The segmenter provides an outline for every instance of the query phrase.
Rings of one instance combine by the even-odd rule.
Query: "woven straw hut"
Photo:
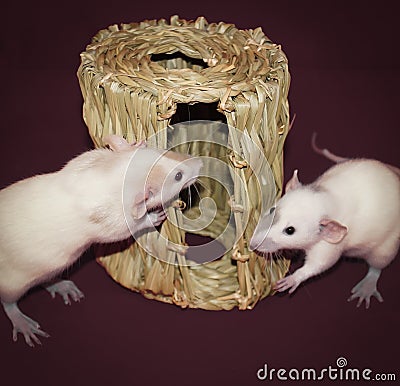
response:
[[[260,28],[253,30],[240,30],[230,23],[208,23],[203,16],[194,21],[186,21],[174,16],[169,20],[148,20],[138,23],[114,25],[97,33],[82,55],[78,75],[84,101],[83,116],[96,147],[103,146],[102,138],[111,133],[122,135],[129,141],[147,139],[148,145],[192,153],[216,161],[207,163],[198,188],[184,193],[180,201],[168,208],[168,218],[158,230],[141,235],[137,241],[131,239],[117,245],[98,246],[96,253],[99,262],[117,282],[150,298],[186,307],[214,310],[238,308],[251,309],[261,299],[273,293],[273,284],[287,273],[289,262],[283,256],[272,256],[268,259],[248,250],[247,245],[261,214],[282,192],[282,163],[284,142],[289,129],[288,91],[290,80],[287,59],[280,46],[270,41]],[[217,240],[224,248],[220,258],[200,264],[191,260],[187,241],[190,232]],[[171,125],[178,112],[189,110],[197,105],[202,107],[199,112],[212,110],[215,114],[205,114],[204,119]],[[203,215],[214,213],[213,219],[196,228],[193,223],[199,224]],[[224,183],[210,177],[216,170]],[[154,253],[149,253],[142,245],[152,245]]]

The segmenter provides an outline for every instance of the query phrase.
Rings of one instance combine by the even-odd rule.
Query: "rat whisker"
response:
[[[199,184],[207,193],[211,195],[212,191],[211,193],[211,189],[208,188],[206,184],[199,179],[197,179],[195,184],[193,185]]]
[[[197,185],[197,181],[196,183],[192,185],[196,192],[199,197],[200,197],[200,191]]]
[[[189,142],[187,148],[186,154],[189,154],[187,155],[191,154],[190,149],[191,142]]]
[[[192,195],[191,186],[189,186],[188,189],[188,207],[192,207]]]

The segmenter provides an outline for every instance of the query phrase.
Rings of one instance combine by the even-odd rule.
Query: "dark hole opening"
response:
[[[189,246],[186,256],[187,259],[195,262],[199,264],[206,263],[213,261],[221,257],[226,253],[226,249],[222,244],[210,237],[195,234],[191,233],[186,233],[186,241]],[[201,246],[201,248],[194,248]]]
[[[172,69],[178,69],[189,68],[198,71],[207,67],[207,65],[202,59],[198,58],[193,58],[186,55],[178,51],[170,54],[168,53],[155,54],[151,55],[151,61],[156,62],[165,68]]]
[[[186,233],[186,241],[189,246],[186,256],[187,259],[196,263],[199,264],[205,263],[219,259],[226,253],[227,249],[218,241],[210,237],[192,233]],[[218,106],[218,102],[214,102],[210,103],[198,103],[192,104],[178,103],[176,113],[171,117],[170,126],[179,123],[199,121],[209,121],[227,123],[225,115],[217,110]],[[195,194],[191,199],[189,197],[190,193],[188,189],[181,192],[181,197],[184,202],[191,202],[194,206],[198,205]],[[195,248],[200,246],[202,248]]]
[[[201,120],[218,121],[226,123],[226,116],[218,111],[217,112],[218,102],[211,103],[198,103],[191,105],[182,103],[178,103],[176,113],[171,117],[170,125],[182,122]]]

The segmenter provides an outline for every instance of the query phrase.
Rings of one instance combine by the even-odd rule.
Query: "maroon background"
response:
[[[98,30],[115,23],[170,16],[177,13],[188,20],[203,14],[210,21],[233,22],[240,28],[254,28],[260,26],[273,41],[281,44],[289,58],[292,81],[290,93],[291,112],[297,114],[295,125],[287,140],[285,164],[286,181],[295,167],[300,169],[300,179],[310,183],[331,164],[312,153],[309,144],[313,130],[319,131],[319,143],[344,156],[364,156],[399,165],[398,110],[400,79],[396,1],[383,1],[369,5],[364,1],[260,1],[238,3],[206,0],[199,3],[179,0],[151,2],[99,0],[95,2],[76,1],[10,2],[3,6],[3,18],[0,39],[1,97],[1,187],[24,177],[58,169],[68,160],[91,146],[81,115],[82,100],[76,76],[80,53]],[[15,345],[11,340],[11,324],[0,311],[0,384],[5,385],[182,385],[257,385],[256,372],[265,362],[271,367],[297,368],[334,366],[339,355],[348,359],[349,367],[370,368],[377,372],[396,372],[399,378],[399,337],[400,315],[398,274],[400,263],[398,258],[382,275],[379,287],[386,301],[382,305],[373,300],[371,310],[359,309],[346,301],[352,287],[366,273],[366,264],[356,262],[342,261],[329,272],[303,286],[292,296],[274,296],[263,301],[252,311],[208,312],[200,310],[186,310],[146,299],[121,287],[109,278],[87,253],[71,276],[87,297],[83,302],[65,308],[60,299],[53,300],[42,290],[35,291],[19,303],[23,311],[38,321],[53,337],[44,340],[44,346],[31,349],[20,339]]]

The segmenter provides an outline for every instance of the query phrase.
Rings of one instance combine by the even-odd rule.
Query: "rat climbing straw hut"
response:
[[[145,139],[152,146],[190,153],[204,158],[204,166],[198,187],[187,192],[168,209],[168,220],[157,230],[141,235],[137,240],[118,245],[100,246],[95,250],[99,262],[117,282],[150,298],[187,307],[217,310],[222,309],[252,309],[260,299],[273,293],[273,284],[286,274],[289,264],[283,256],[271,256],[267,259],[248,250],[247,246],[261,213],[281,195],[283,146],[289,127],[288,91],[290,80],[287,59],[280,46],[271,42],[260,28],[253,30],[240,30],[233,25],[221,22],[209,24],[202,16],[195,21],[186,21],[174,16],[169,23],[165,20],[154,20],[138,23],[115,25],[100,31],[82,54],[78,75],[84,101],[84,118],[96,147],[103,146],[102,138],[109,134],[123,135],[129,141]],[[210,237],[224,246],[225,251],[217,260],[199,263],[190,259],[186,242],[188,232]],[[172,125],[172,120],[182,106],[189,110],[199,104],[217,111],[221,119],[210,121],[208,116],[196,121],[182,122]]]

